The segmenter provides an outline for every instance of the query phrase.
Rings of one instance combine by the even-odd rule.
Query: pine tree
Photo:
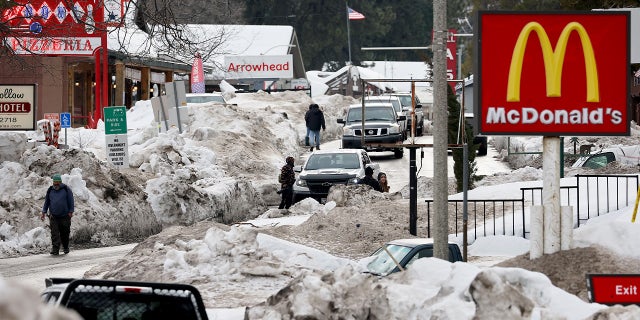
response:
[[[448,86],[448,140],[449,144],[460,144],[467,143],[468,151],[468,189],[472,189],[476,178],[475,174],[477,169],[475,159],[478,146],[473,144],[474,138],[473,127],[462,117],[464,125],[464,136],[459,137],[460,133],[459,127],[461,111],[461,106],[456,96],[450,86]],[[452,153],[454,164],[454,172],[456,180],[456,186],[457,192],[463,191],[463,148],[453,148]]]

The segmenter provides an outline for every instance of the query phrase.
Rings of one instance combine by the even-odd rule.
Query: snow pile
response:
[[[196,285],[201,292],[207,307],[236,307],[240,305],[260,303],[283,287],[295,277],[305,270],[333,270],[353,262],[345,259],[337,258],[325,252],[263,234],[259,234],[256,230],[243,227],[229,227],[204,222],[196,228],[174,227],[168,228],[141,243],[125,257],[114,265],[95,268],[89,271],[85,276],[90,277],[102,277],[108,279],[134,279],[140,281],[165,281],[186,283]]]
[[[605,307],[594,304],[589,304],[553,286],[547,277],[541,274],[517,269],[491,268],[484,270],[472,265],[463,263],[452,263],[433,258],[418,259],[407,271],[382,278],[361,273],[349,266],[330,272],[308,272],[297,278],[265,302],[248,308],[246,315],[251,319],[290,319],[313,318],[330,314],[332,318],[375,319],[497,319],[549,318],[582,319]]]
[[[8,238],[0,239],[0,256],[28,254],[23,248],[33,248],[30,252],[46,252],[48,243],[29,238],[27,232],[44,226],[39,217],[46,190],[51,183],[50,177],[55,173],[62,174],[63,182],[69,185],[76,196],[76,211],[73,218],[71,238],[72,244],[89,244],[102,245],[137,240],[158,232],[163,227],[178,224],[187,225],[209,219],[229,223],[247,220],[264,213],[268,205],[277,205],[281,198],[276,194],[277,174],[286,156],[292,155],[300,163],[306,127],[303,116],[311,103],[318,103],[325,112],[327,130],[322,132],[322,140],[340,137],[341,130],[335,119],[343,115],[345,107],[356,100],[349,97],[338,96],[320,97],[316,102],[302,92],[228,94],[232,99],[229,105],[189,107],[182,134],[176,127],[159,134],[150,101],[139,101],[127,112],[128,140],[130,168],[116,170],[106,162],[104,123],[100,122],[96,131],[80,128],[67,129],[68,142],[61,136],[61,143],[66,143],[70,149],[58,149],[40,144],[44,133],[39,129],[22,133],[0,132],[0,140],[12,143],[0,145],[2,153],[0,191],[0,223],[6,223],[13,228]]]
[[[44,304],[41,301],[38,293],[17,283],[12,282],[0,277],[0,319],[7,320],[24,320],[28,319],[49,320],[81,320],[82,318],[75,311]]]

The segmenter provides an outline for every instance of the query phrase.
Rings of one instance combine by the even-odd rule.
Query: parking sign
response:
[[[67,112],[62,112],[64,113],[60,113],[60,118],[61,128],[71,128],[71,114]]]

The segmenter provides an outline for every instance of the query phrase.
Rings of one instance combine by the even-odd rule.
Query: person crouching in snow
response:
[[[378,182],[380,186],[380,191],[383,192],[389,192],[390,187],[388,184],[387,177],[385,173],[381,172],[378,175]]]
[[[381,191],[380,185],[377,180],[373,177],[374,170],[370,167],[366,167],[365,170],[365,177],[361,179],[360,178],[359,184],[365,184],[371,186],[374,190],[379,191]]]
[[[293,186],[295,182],[295,172],[293,171],[294,163],[294,158],[290,156],[285,159],[286,164],[282,167],[279,176],[279,182],[281,185],[281,191],[280,189],[281,197],[281,201],[278,209],[289,209],[292,203],[293,193]]]
[[[64,253],[69,253],[69,239],[71,224],[71,220],[74,210],[74,197],[70,188],[62,182],[60,174],[55,174],[52,178],[53,182],[47,191],[44,204],[42,210],[41,220],[43,221],[48,212],[51,235],[52,249],[50,253],[53,255],[59,255],[60,244],[62,244]]]

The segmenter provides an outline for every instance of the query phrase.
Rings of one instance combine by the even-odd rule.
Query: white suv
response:
[[[411,93],[409,92],[404,92],[400,93],[392,93],[388,95],[399,97],[402,104],[402,108],[407,119],[407,130],[411,131],[411,112],[412,108]],[[419,96],[415,96],[415,100],[416,134],[418,136],[422,136],[424,131],[424,113],[422,107],[423,107],[418,97]]]
[[[300,201],[304,198],[311,197],[322,203],[325,202],[331,186],[341,184],[345,185],[352,184],[357,184],[360,179],[364,178],[365,174],[365,167],[371,167],[374,171],[374,177],[379,171],[379,165],[373,163],[365,150],[357,149],[341,149],[339,150],[320,150],[313,152],[302,166],[295,166],[294,171],[299,172],[298,178],[295,183],[293,188],[294,202]]]

